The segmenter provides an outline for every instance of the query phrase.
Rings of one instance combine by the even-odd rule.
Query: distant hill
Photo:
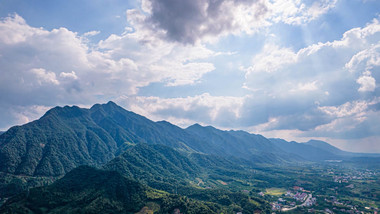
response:
[[[311,140],[307,142],[304,144],[309,145],[324,150],[336,155],[342,155],[344,156],[349,155],[353,155],[354,153],[343,151],[331,145],[326,142],[317,140]]]
[[[328,151],[336,155],[338,155],[344,157],[375,157],[380,158],[380,154],[378,153],[361,153],[349,152],[341,150],[337,148],[326,142],[317,140],[311,140],[305,143],[305,144],[322,149],[326,151]]]
[[[276,147],[270,141],[264,137],[260,135],[255,135],[244,132],[227,131],[223,131],[215,128],[211,126],[204,127],[198,124],[196,124],[187,128],[186,131],[200,138],[208,144],[210,149],[209,151],[203,151],[203,152],[216,155],[233,156],[237,156],[247,158],[251,158],[252,154],[260,152],[266,152],[270,151],[277,152],[281,151]]]
[[[289,142],[282,139],[276,138],[270,138],[269,140],[276,144],[276,146],[280,148],[286,152],[299,156],[306,160],[313,161],[317,161],[332,160],[336,159],[345,160],[352,162],[355,162],[355,160],[361,160],[372,157],[371,161],[376,160],[376,158],[380,158],[380,154],[370,153],[357,153],[344,151],[337,148],[326,142],[317,140],[311,140],[305,143],[300,143],[293,141]]]
[[[303,143],[299,143],[294,141],[289,142],[282,139],[278,139],[271,138],[270,140],[278,147],[282,149],[284,151],[288,153],[296,155],[303,158],[303,159],[311,161],[321,161],[325,160],[336,159],[337,155],[327,150],[307,144]]]
[[[194,124],[186,129],[186,131],[198,137],[207,144],[210,149],[202,152],[219,156],[240,158],[251,161],[254,163],[277,163],[300,160],[301,158],[290,156],[280,148],[266,138],[260,135],[251,134],[243,131],[223,131],[210,126],[204,127],[198,124]]]

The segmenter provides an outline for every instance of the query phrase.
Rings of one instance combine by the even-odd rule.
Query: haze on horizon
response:
[[[214,126],[223,129],[240,129],[270,137],[279,137],[288,140],[305,141],[312,139],[324,140],[346,151],[367,152],[380,152],[380,94],[378,83],[380,79],[380,2],[375,0],[272,0],[180,0],[112,0],[108,1],[94,0],[43,1],[33,0],[2,0],[0,7],[0,130],[5,130],[14,125],[20,125],[38,118],[50,108],[59,105],[77,105],[83,107],[112,100],[125,108],[154,120],[166,120],[182,127],[197,123]]]

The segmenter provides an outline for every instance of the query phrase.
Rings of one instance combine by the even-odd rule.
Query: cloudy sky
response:
[[[184,128],[196,122],[224,129],[240,129],[270,137],[276,137],[303,142],[311,138],[325,140],[345,150],[365,152],[380,152],[380,1],[376,0],[132,0],[68,0],[64,1],[18,0],[0,0],[0,131],[40,118],[49,108],[59,105],[77,105],[86,107],[111,100],[128,109],[154,120],[167,120]]]

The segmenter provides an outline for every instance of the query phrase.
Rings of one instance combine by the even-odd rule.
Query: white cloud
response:
[[[297,137],[358,138],[380,132],[380,127],[376,125],[373,118],[377,118],[379,114],[375,104],[370,104],[378,94],[378,90],[376,86],[376,79],[379,78],[380,52],[379,44],[380,36],[380,25],[378,19],[374,19],[364,27],[351,29],[344,33],[340,40],[316,43],[296,51],[286,47],[281,47],[272,42],[265,44],[260,52],[252,57],[252,65],[243,69],[246,73],[244,87],[250,90],[252,94],[252,101],[246,101],[242,115],[251,119],[244,124],[254,130],[259,130],[265,133],[271,133],[282,130],[298,135]],[[371,92],[366,94],[364,100],[362,92]],[[254,109],[251,114],[247,109]],[[297,133],[293,130],[302,130]],[[263,116],[258,117],[255,113]],[[368,115],[372,115],[371,119]]]
[[[42,116],[45,112],[51,108],[51,106],[37,105],[21,106],[8,103],[1,103],[0,106],[0,112],[4,112],[5,113],[1,114],[0,126],[0,130],[4,131],[9,128],[9,121],[11,121],[16,124],[24,124],[32,121],[37,119]]]
[[[164,119],[184,127],[197,123],[210,124],[217,124],[222,127],[233,127],[233,124],[241,118],[241,109],[245,101],[246,97],[216,96],[211,96],[208,92],[200,95],[177,98],[144,97],[139,96],[135,97],[127,97],[123,96],[118,98],[116,101],[123,106],[135,112],[156,120],[160,120]]]
[[[155,32],[148,28],[142,23],[146,18],[143,14],[136,10],[127,10],[128,21],[133,24],[135,31],[125,32],[122,36],[112,35],[104,41],[99,41],[99,46],[110,57],[115,59],[123,57],[127,57],[133,60],[139,73],[144,75],[139,76],[140,83],[138,87],[145,86],[152,82],[166,82],[166,86],[174,86],[192,84],[196,83],[206,73],[213,71],[215,68],[213,64],[206,62],[199,62],[199,60],[205,59],[220,54],[207,49],[204,45],[198,44],[193,46],[189,45],[177,44],[160,39],[160,32]]]
[[[328,137],[332,139],[356,139],[365,138],[371,136],[379,136],[380,127],[377,121],[380,119],[380,115],[376,106],[378,106],[380,102],[380,99],[375,97],[371,100],[357,100],[352,102],[348,102],[338,106],[328,106],[320,107],[320,110],[333,117],[332,118],[331,122],[317,126],[314,130],[300,134],[300,136],[306,137],[315,136],[319,136]]]
[[[191,84],[195,84],[197,82],[196,81],[200,80],[203,75],[215,69],[215,67],[210,63],[189,63],[185,64],[177,63],[173,63],[167,62],[169,63],[159,66],[151,66],[150,68],[158,72],[163,72],[168,71],[173,73],[170,76],[170,78],[166,85],[169,86],[175,86]]]
[[[379,42],[375,45],[371,45],[370,47],[363,50],[354,55],[349,62],[348,61],[344,66],[352,72],[362,69],[363,70],[369,70],[376,66],[380,66],[380,42]]]
[[[363,92],[368,92],[366,91],[373,92],[375,90],[376,86],[376,80],[370,75],[363,75],[357,79],[357,83],[360,84],[360,89],[359,87],[358,91]]]
[[[137,93],[138,88],[154,82],[166,81],[168,85],[172,86],[194,84],[206,73],[215,69],[211,63],[197,61],[217,54],[201,45],[193,46],[175,45],[152,36],[150,42],[141,43],[146,30],[137,26],[134,32],[125,32],[122,36],[113,35],[98,44],[101,49],[89,49],[86,40],[75,33],[63,28],[48,31],[44,29],[30,27],[19,15],[13,17],[9,17],[0,22],[0,46],[3,54],[0,60],[1,64],[10,69],[3,75],[9,78],[17,78],[11,73],[40,68],[45,70],[33,70],[41,82],[48,82],[59,85],[58,77],[75,80],[82,89],[88,88],[96,93],[112,93],[112,87],[107,90],[105,86],[111,81],[117,90],[129,94]],[[21,47],[25,50],[20,52],[16,47]],[[97,32],[91,32],[85,35],[93,35]],[[128,17],[132,19],[138,19],[138,17]],[[17,58],[22,59],[20,63]]]
[[[275,22],[283,22],[289,24],[295,24],[297,25],[306,23],[311,21],[328,12],[330,9],[335,7],[337,0],[328,0],[310,1],[313,3],[305,3],[308,1],[292,0],[276,0],[269,3],[269,8],[272,13],[270,18]]]
[[[297,56],[291,49],[287,48],[279,48],[278,46],[271,44],[266,44],[263,48],[262,52],[258,54],[253,58],[252,62],[253,66],[246,69],[247,75],[248,75],[252,72],[273,72],[278,70],[284,66],[288,64],[291,64],[296,62],[297,60]]]
[[[26,28],[26,23],[24,19],[20,16],[16,14],[12,17],[7,17],[0,21],[0,31],[3,33],[0,35],[0,39],[1,43],[8,44],[13,44],[25,41],[27,37],[31,36],[35,33],[40,33],[44,31],[38,29],[34,29],[28,26]]]
[[[48,71],[42,68],[34,68],[29,71],[33,73],[37,76],[38,80],[38,82],[41,86],[42,83],[51,83],[55,85],[59,85],[59,81],[56,78],[56,77],[55,73]]]
[[[368,105],[369,104],[365,101],[354,101],[352,102],[348,102],[343,104],[339,106],[327,106],[319,107],[319,109],[328,114],[334,116],[338,118],[343,117],[351,116],[356,115],[363,116],[364,111],[367,109]]]
[[[314,44],[301,49],[296,52],[288,48],[278,46],[270,42],[264,46],[260,53],[254,56],[252,62],[252,66],[242,69],[246,71],[247,83],[244,85],[248,88],[255,89],[261,84],[250,84],[250,80],[257,79],[262,82],[260,75],[271,77],[273,82],[277,80],[282,83],[285,82],[283,76],[292,82],[296,74],[298,80],[310,82],[318,81],[322,83],[326,81],[330,81],[341,76],[342,68],[346,68],[352,72],[361,73],[380,65],[380,58],[378,41],[380,36],[380,25],[378,20],[374,19],[373,21],[362,28],[355,28],[344,33],[341,40]],[[364,64],[363,68],[358,65]],[[295,83],[299,85],[304,83]],[[266,72],[271,74],[263,74]]]
[[[74,80],[78,79],[78,77],[75,72],[76,71],[72,71],[70,72],[62,72],[60,73],[60,77],[65,78],[74,79]]]
[[[363,28],[355,28],[345,32],[340,40],[329,42],[313,44],[307,47],[303,48],[296,52],[289,48],[284,47],[280,47],[272,43],[265,44],[261,52],[254,56],[252,62],[252,66],[245,69],[248,74],[252,72],[272,72],[277,71],[287,66],[298,63],[301,63],[311,57],[315,57],[322,54],[327,55],[327,60],[332,53],[328,52],[341,51],[339,52],[349,51],[347,52],[354,54],[349,62],[345,63],[345,67],[351,70],[356,69],[358,65],[364,61],[366,61],[366,67],[380,66],[380,55],[379,51],[380,47],[378,40],[380,29],[380,25],[378,19],[374,19],[373,21]],[[345,56],[341,53],[340,53],[337,57]]]
[[[163,82],[168,86],[195,84],[201,79],[203,75],[215,69],[214,64],[201,61],[206,58],[219,55],[200,44],[195,46],[177,45],[163,40],[157,37],[151,32],[147,33],[145,28],[136,23],[134,31],[127,31],[121,35],[113,35],[98,44],[89,44],[85,36],[94,35],[98,32],[90,32],[83,37],[65,28],[49,30],[29,26],[23,18],[16,14],[0,21],[0,67],[2,68],[0,82],[0,97],[2,101],[17,106],[21,106],[42,105],[46,106],[64,104],[85,104],[91,102],[102,102],[121,95],[132,95],[137,93],[139,88],[154,82]],[[134,17],[128,17],[132,20],[139,18],[138,14]],[[146,42],[141,41],[148,35]]]
[[[350,72],[355,73],[362,73],[362,75],[357,78],[356,82],[360,85],[359,92],[371,92],[375,91],[376,85],[376,80],[373,76],[371,71],[374,71],[379,77],[379,71],[378,71],[380,64],[380,44],[379,42],[376,44],[372,44],[367,48],[359,52],[352,57],[350,61],[345,64],[345,68],[349,70]],[[369,30],[373,35],[376,30],[380,31],[379,23],[376,21],[373,22],[377,23],[379,26],[376,28]]]
[[[91,31],[84,33],[83,36],[88,37],[94,36],[99,34],[101,32],[99,31]]]
[[[299,82],[298,87],[297,89],[301,91],[316,91],[318,89],[317,82],[318,81],[312,81],[314,82],[303,83],[305,84],[300,83]]]

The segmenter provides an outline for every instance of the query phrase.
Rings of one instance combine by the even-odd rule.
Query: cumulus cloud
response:
[[[297,54],[293,52],[290,48],[280,48],[277,46],[273,44],[266,44],[263,48],[263,49],[260,54],[255,55],[252,61],[252,66],[247,69],[246,70],[248,75],[252,72],[267,72],[269,73],[277,70],[288,64],[291,64],[297,61]]]
[[[365,101],[354,101],[352,102],[348,102],[343,104],[339,106],[327,106],[319,107],[319,109],[329,115],[331,115],[337,118],[348,117],[348,116],[359,115],[363,116],[364,115],[364,111],[368,108],[368,103]]]
[[[116,99],[117,102],[133,111],[146,116],[155,120],[162,120],[164,119],[184,127],[197,123],[208,124],[217,124],[222,127],[233,127],[234,124],[239,125],[235,122],[238,122],[241,116],[241,110],[246,97],[218,96],[211,96],[208,92],[200,95],[184,97],[174,98],[146,97],[137,96],[131,97],[127,97],[123,96]]]
[[[302,133],[303,136],[322,136],[341,139],[357,139],[364,138],[370,136],[379,136],[379,132],[380,128],[377,121],[380,119],[378,111],[374,111],[369,109],[364,112],[360,112],[356,114],[350,116],[344,117],[339,117],[326,124],[317,127],[313,130],[309,132]]]
[[[83,36],[88,37],[94,36],[99,34],[101,32],[99,31],[91,31],[84,33]]]
[[[174,86],[192,84],[196,84],[204,74],[214,70],[214,64],[202,61],[203,59],[219,54],[212,51],[200,44],[195,46],[176,45],[152,36],[152,43],[143,43],[140,36],[145,35],[144,28],[139,29],[137,24],[135,31],[127,31],[121,35],[113,35],[98,44],[88,44],[87,36],[94,35],[98,32],[91,32],[81,36],[65,28],[48,30],[41,28],[30,27],[20,15],[15,14],[0,21],[0,63],[2,78],[0,78],[0,97],[3,102],[25,109],[36,105],[49,106],[69,104],[82,104],[102,102],[121,95],[132,95],[137,93],[139,88],[154,82],[163,82],[168,86]],[[1,114],[8,114],[8,110],[2,109]],[[15,116],[13,121],[19,121]]]
[[[59,82],[56,78],[56,77],[55,73],[48,71],[42,68],[33,68],[35,69],[31,69],[30,72],[35,74],[38,80],[38,82],[40,85],[45,82],[46,83],[50,83],[58,86]]]
[[[139,22],[161,34],[161,36],[171,41],[194,44],[199,41],[213,41],[219,37],[231,34],[240,34],[242,33],[251,34],[256,32],[264,27],[280,22],[299,25],[315,19],[334,7],[337,1],[322,0],[309,2],[294,0],[290,1],[276,0],[278,1],[258,0],[249,1],[247,0],[185,0],[181,1],[169,0],[144,0],[141,7],[144,12],[148,14],[148,17],[140,16]]]
[[[211,124],[224,129],[240,128],[247,129],[248,126],[251,131],[259,132],[286,129],[310,130],[319,125],[329,123],[331,116],[324,112],[325,120],[321,120],[321,117],[315,112],[323,113],[321,109],[312,109],[308,110],[309,106],[304,105],[302,100],[283,100],[278,104],[278,100],[274,99],[270,100],[264,97],[259,98],[254,96],[249,95],[240,97],[226,96],[213,96],[207,93],[199,95],[175,98],[145,97],[139,96],[122,96],[116,99],[116,102],[133,111],[153,119],[154,120],[162,120],[164,119],[184,127],[188,126],[194,123]],[[288,109],[295,103],[300,106],[296,109]],[[266,107],[262,107],[263,103],[265,103]],[[278,105],[283,106],[278,109]]]
[[[326,0],[314,1],[280,0],[269,3],[272,12],[271,17],[272,21],[277,22],[283,22],[289,24],[297,25],[309,22],[315,19],[329,11],[330,9],[335,7],[337,0]]]
[[[1,114],[0,126],[0,130],[4,130],[9,127],[9,121],[11,121],[16,124],[24,124],[32,121],[37,119],[43,115],[46,111],[50,109],[50,106],[38,105],[29,105],[27,106],[15,105],[12,103],[0,103],[0,111],[5,112]]]
[[[342,138],[355,138],[372,135],[380,132],[380,128],[375,121],[379,114],[378,109],[369,108],[369,103],[373,103],[379,93],[376,83],[376,79],[380,78],[379,71],[380,60],[379,55],[380,25],[377,18],[363,27],[351,29],[344,33],[341,39],[322,43],[318,43],[308,46],[297,51],[270,43],[264,45],[260,53],[254,56],[250,67],[242,68],[246,73],[246,80],[244,87],[252,91],[252,97],[258,102],[245,103],[246,109],[253,108],[258,114],[266,116],[259,118],[245,113],[245,117],[252,119],[246,125],[259,132],[269,132],[273,130],[301,130],[300,137],[311,136]]]
[[[60,77],[72,79],[76,80],[77,78],[78,80],[78,77],[74,71],[70,71],[72,72],[62,72],[60,73]]]
[[[378,69],[380,65],[380,42],[367,48],[359,52],[352,57],[350,61],[345,64],[345,66],[349,71],[354,72],[362,72],[361,76],[357,78],[356,82],[360,85],[359,92],[374,92],[376,87],[376,79],[371,75],[373,70],[378,79],[380,77]],[[374,28],[373,31],[377,31]]]
[[[265,2],[260,0],[249,1],[243,0],[187,0],[183,1],[167,0],[149,1],[143,1],[143,9],[151,15],[146,20],[146,24],[158,29],[163,30],[166,38],[170,40],[185,43],[194,43],[199,39],[207,37],[213,37],[239,31],[244,31],[248,32],[252,31],[255,27],[267,25],[265,18],[268,9]]]
[[[202,45],[193,46],[177,45],[157,39],[159,38],[145,35],[155,35],[152,33],[147,33],[144,29],[138,31],[120,36],[112,35],[107,39],[100,42],[99,47],[102,48],[109,57],[116,59],[123,57],[127,57],[134,60],[136,70],[134,74],[140,83],[139,87],[148,85],[151,82],[158,82],[163,81],[169,86],[176,86],[196,83],[204,74],[214,70],[214,65],[207,62],[200,62],[199,60],[213,56],[217,54]],[[143,38],[144,42],[140,42]]]
[[[380,66],[380,43],[371,46],[359,52],[352,57],[349,62],[348,61],[344,66],[352,72],[361,69],[369,70],[376,66]],[[375,23],[379,21],[375,20]],[[372,30],[376,31],[376,28]]]
[[[311,82],[303,83],[299,83],[297,89],[296,87],[295,91],[299,90],[302,91],[314,91],[318,90],[317,81],[313,81]]]
[[[376,84],[376,80],[369,74],[371,73],[367,73],[367,74],[362,76],[357,79],[357,83],[360,84],[360,89],[359,87],[358,91],[363,92],[370,91],[368,92],[373,92],[375,90]]]

